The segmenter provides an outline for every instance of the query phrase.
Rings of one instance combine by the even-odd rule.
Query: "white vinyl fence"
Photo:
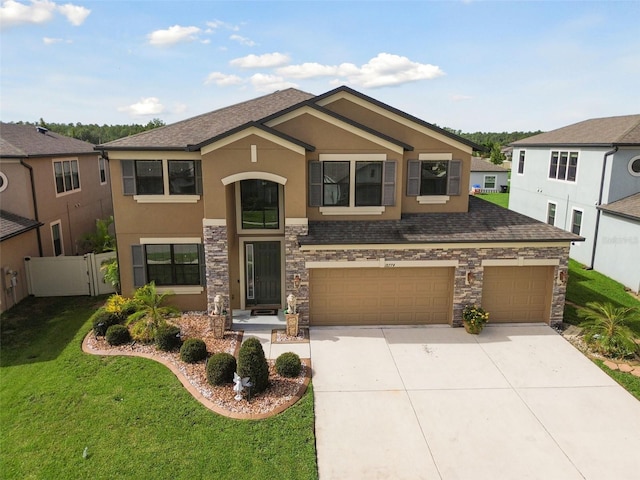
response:
[[[104,260],[117,257],[115,252],[106,252],[108,253],[96,254],[91,253],[83,256],[35,257],[25,257],[25,269],[27,278],[29,294],[39,297],[52,296],[79,296],[83,295],[94,296],[111,293],[115,291],[110,283],[105,282],[103,273],[100,269],[101,265]]]

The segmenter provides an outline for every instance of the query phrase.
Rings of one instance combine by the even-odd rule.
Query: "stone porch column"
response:
[[[227,228],[225,219],[205,219],[203,222],[203,234],[206,268],[207,296],[208,310],[212,310],[213,306],[214,297],[219,294],[224,298],[225,307],[231,315],[230,302],[230,289]]]
[[[289,293],[293,293],[297,298],[297,302],[299,317],[299,324],[309,326],[309,278],[308,271],[305,267],[305,256],[300,250],[298,242],[298,236],[308,234],[308,222],[306,218],[287,218],[285,221],[285,230],[284,234],[285,248],[285,298]],[[300,279],[300,285],[296,288],[294,283],[297,274]]]

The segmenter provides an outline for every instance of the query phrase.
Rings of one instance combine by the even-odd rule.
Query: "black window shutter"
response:
[[[407,177],[407,196],[420,196],[421,172],[421,162],[418,160],[408,160]]]
[[[462,162],[459,160],[451,160],[449,163],[448,182],[447,195],[460,195],[461,181],[461,168]]]
[[[383,168],[382,205],[385,206],[391,206],[395,205],[396,180],[397,162],[393,160],[389,161],[383,162]]]
[[[200,160],[196,160],[195,162],[194,160],[194,168],[195,184],[196,192],[195,190],[196,195],[202,195],[203,188],[202,181],[202,169],[201,162]]]
[[[319,161],[311,161],[309,164],[309,207],[318,207],[322,206],[322,192],[323,184],[322,163]]]
[[[206,263],[204,249],[204,245],[198,243],[199,268],[200,266],[200,285],[206,288]]]
[[[143,286],[147,283],[146,274],[146,269],[144,249],[144,245],[131,245],[132,253],[133,280],[134,287],[139,287]]]
[[[136,193],[135,163],[134,160],[121,160],[122,175],[123,187],[123,195],[135,195]]]

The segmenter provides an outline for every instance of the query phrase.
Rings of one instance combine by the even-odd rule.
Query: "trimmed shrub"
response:
[[[298,377],[301,371],[301,362],[300,357],[296,354],[292,352],[287,352],[282,354],[276,359],[275,366],[276,370],[278,374],[284,377],[289,377],[293,378]]]
[[[201,339],[191,338],[186,340],[183,344],[180,349],[180,356],[181,360],[187,363],[195,363],[205,359],[207,355],[207,351],[205,342]]]
[[[252,393],[258,394],[264,391],[267,387],[269,383],[269,367],[260,341],[256,337],[251,337],[244,342],[240,348],[238,362],[238,375],[241,377],[248,377],[252,383]]]
[[[222,353],[216,354],[209,358],[206,367],[207,380],[213,385],[221,385],[227,383],[231,383],[233,380],[237,365],[235,357],[228,353]]]
[[[131,336],[127,327],[117,324],[109,327],[106,332],[106,339],[109,344],[113,346],[121,345],[127,343],[131,341]]]
[[[109,312],[107,312],[105,308],[101,306],[91,317],[94,334],[97,336],[105,336],[107,329],[112,325],[117,323]]]
[[[180,328],[174,325],[166,324],[161,326],[156,330],[155,337],[155,344],[158,349],[164,351],[172,351],[180,348],[182,342],[180,336]]]

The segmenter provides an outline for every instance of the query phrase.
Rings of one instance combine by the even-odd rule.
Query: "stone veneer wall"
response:
[[[550,326],[556,326],[562,323],[566,288],[566,282],[558,282],[559,273],[564,271],[563,278],[567,279],[569,247],[530,247],[462,248],[441,249],[381,250],[334,250],[300,251],[295,236],[306,234],[306,227],[288,227],[285,232],[286,248],[286,263],[287,285],[291,285],[291,281],[296,273],[300,275],[302,281],[300,289],[295,292],[301,307],[300,324],[309,325],[309,274],[304,265],[306,261],[352,261],[377,260],[383,257],[386,261],[413,260],[458,260],[459,264],[455,271],[454,281],[452,326],[462,326],[462,310],[466,304],[480,304],[482,293],[483,270],[481,265],[483,260],[494,259],[516,260],[520,257],[527,259],[558,259],[560,263],[555,267],[550,316]],[[467,282],[467,272],[473,272],[475,279],[471,282]]]
[[[203,229],[205,258],[206,268],[207,296],[208,309],[210,312],[213,308],[214,297],[219,294],[223,296],[226,308],[230,309],[230,285],[228,261],[228,251],[227,226],[204,226]]]
[[[308,234],[308,225],[285,225],[285,233],[284,237],[285,247],[285,297],[292,293],[297,297],[297,308],[299,315],[299,324],[304,325],[309,325],[309,275],[308,271],[305,267],[305,263],[308,259],[306,252],[301,252],[298,243],[298,236],[304,236]],[[296,274],[300,276],[300,285],[297,289],[294,284],[294,279]]]

